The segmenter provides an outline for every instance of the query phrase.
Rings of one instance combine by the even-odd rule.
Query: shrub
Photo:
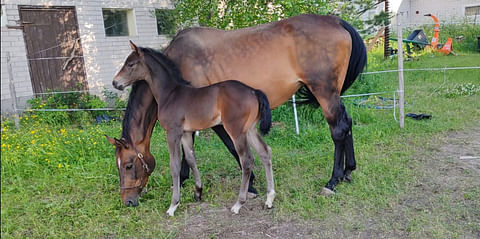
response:
[[[89,109],[104,108],[108,106],[108,103],[100,99],[98,96],[87,93],[71,92],[73,93],[61,94],[52,94],[47,96],[32,98],[28,102],[32,109],[52,109],[53,111],[31,111],[26,114],[35,115],[39,120],[49,124],[60,125],[83,123],[92,121],[96,117],[105,114],[110,114],[109,112],[99,111],[54,111],[56,109]],[[116,98],[115,104],[120,105],[122,101]],[[114,117],[113,115],[109,115]]]

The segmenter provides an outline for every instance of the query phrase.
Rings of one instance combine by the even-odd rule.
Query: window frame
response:
[[[130,8],[102,8],[102,15],[103,25],[105,37],[125,37],[136,36],[137,34],[136,19],[134,9]],[[107,32],[107,28],[105,18],[105,11],[112,11],[125,12],[126,14],[126,26],[127,34],[125,35],[119,35],[113,34],[115,35],[109,35]]]
[[[157,31],[157,36],[171,36],[175,35],[176,31],[175,20],[174,21],[175,16],[173,13],[173,21],[170,23],[173,24],[173,28],[172,32],[160,32],[159,21],[158,14],[157,16],[157,11],[165,11],[172,12],[176,9],[168,8],[155,8],[154,10],[155,20]]]

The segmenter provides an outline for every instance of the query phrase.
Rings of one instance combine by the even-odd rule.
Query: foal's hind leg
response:
[[[196,164],[196,159],[194,154],[193,143],[193,134],[190,132],[184,132],[181,141],[184,151],[185,158],[191,168],[192,169],[195,180],[195,194],[194,196],[197,201],[201,200],[202,192],[202,184],[199,171]]]
[[[235,138],[234,141],[235,147],[240,158],[242,169],[242,178],[239,193],[238,199],[234,206],[230,209],[233,213],[238,214],[240,209],[247,200],[247,192],[248,184],[251,173],[253,166],[253,156],[249,148],[247,141],[247,134],[243,134]]]
[[[248,131],[248,140],[251,146],[255,149],[259,156],[264,166],[266,175],[267,185],[267,199],[265,204],[268,208],[272,208],[274,199],[275,197],[274,182],[272,164],[272,155],[271,148],[267,145],[256,131],[255,125]]]
[[[170,161],[170,167],[173,184],[172,193],[172,197],[170,206],[166,213],[170,216],[173,216],[175,211],[180,203],[180,169],[181,165],[180,156],[180,143],[182,135],[182,131],[178,130],[167,130],[167,142],[169,147]]]
[[[241,165],[239,157],[235,149],[234,143],[230,137],[227,133],[223,125],[219,125],[212,127],[212,128],[222,141],[229,151],[234,157],[238,163],[238,164],[241,169]],[[258,194],[257,190],[253,187],[255,176],[253,172],[254,171],[252,171],[249,182],[248,189],[248,194],[249,198],[253,198],[257,196]]]

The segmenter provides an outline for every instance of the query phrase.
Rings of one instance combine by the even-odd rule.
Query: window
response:
[[[157,23],[157,31],[158,35],[174,35],[176,31],[175,20],[174,10],[170,9],[156,9],[155,12]]]
[[[106,36],[131,36],[135,35],[135,27],[133,11],[130,9],[102,9],[105,31]]]
[[[465,7],[465,16],[471,16],[480,15],[480,6],[472,6],[468,7]]]

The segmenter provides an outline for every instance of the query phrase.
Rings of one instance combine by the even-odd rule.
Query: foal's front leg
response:
[[[182,132],[177,132],[178,130],[171,131],[167,130],[167,142],[169,147],[170,161],[170,167],[173,184],[171,204],[167,212],[168,216],[174,216],[175,211],[179,205],[180,199],[180,169],[181,165],[180,156],[180,143]]]

